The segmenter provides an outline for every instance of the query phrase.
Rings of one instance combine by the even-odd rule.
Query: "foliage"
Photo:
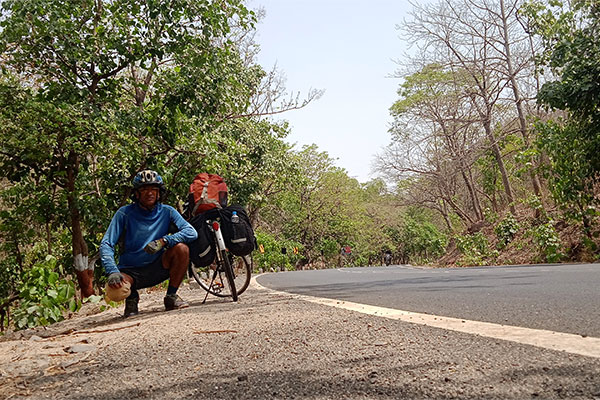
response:
[[[598,201],[594,193],[594,187],[598,182],[600,171],[600,161],[598,149],[600,149],[600,138],[587,131],[596,129],[589,124],[573,120],[569,120],[562,123],[550,121],[536,125],[539,136],[537,145],[548,154],[550,163],[547,170],[551,192],[554,198],[565,209],[567,217],[577,221],[581,221],[587,234],[590,235],[592,220],[597,214]],[[600,135],[598,131],[596,135]]]
[[[567,112],[565,117],[537,123],[536,128],[539,135],[538,146],[548,157],[551,162],[547,171],[553,196],[567,210],[568,216],[582,222],[587,237],[591,238],[592,225],[598,201],[594,194],[594,186],[600,183],[600,84],[597,79],[600,74],[600,44],[597,39],[600,32],[600,16],[596,2],[590,1],[563,2],[559,1],[545,2],[531,1],[524,8],[534,32],[541,38],[544,48],[538,60],[539,68],[548,67],[557,79],[545,83],[538,94],[538,101],[549,108]]]
[[[459,235],[455,237],[457,245],[457,247],[463,255],[463,262],[467,265],[484,265],[489,262],[498,255],[497,250],[491,250],[489,244],[487,237],[481,232],[469,235]]]
[[[22,329],[42,325],[47,325],[60,321],[64,318],[64,313],[69,311],[74,312],[80,307],[75,297],[75,285],[73,281],[60,277],[64,274],[64,270],[55,257],[48,256],[46,259],[24,272],[19,289],[20,300],[18,305],[13,312],[13,317],[16,329]]]
[[[431,221],[429,216],[422,210],[411,209],[403,215],[403,222],[397,239],[398,251],[404,263],[427,263],[441,256],[444,252],[448,243],[448,239],[446,235],[439,230]]]
[[[253,259],[255,270],[262,269],[266,272],[272,268],[275,269],[285,268],[287,270],[294,270],[297,263],[301,260],[304,250],[301,244],[290,240],[282,239],[278,239],[273,235],[257,229],[256,234],[258,245],[264,249],[264,253],[261,251],[255,251],[253,254]],[[299,250],[296,253],[294,250],[295,248]],[[286,249],[284,254],[282,249]]]
[[[560,239],[554,227],[554,221],[550,220],[546,223],[540,224],[529,229],[529,233],[533,238],[541,253],[542,261],[553,263],[561,261],[564,257],[561,244]]]
[[[498,223],[494,229],[496,236],[498,240],[498,248],[504,248],[507,244],[511,242],[520,228],[519,224],[513,215],[509,214],[503,219]]]
[[[290,184],[263,213],[263,221],[271,226],[279,226],[279,231],[282,236],[302,244],[308,262],[312,262],[326,255],[337,255],[342,245],[352,242],[356,234],[357,208],[361,208],[360,195],[360,188],[355,180],[351,179],[341,170],[333,165],[333,161],[326,152],[317,152],[316,146],[309,146],[294,154],[299,171],[297,180],[289,180]]]
[[[234,42],[233,27],[243,33],[253,29],[254,14],[239,1],[184,0],[175,2],[160,1],[145,3],[129,0],[102,2],[8,0],[1,3],[0,31],[1,69],[0,83],[0,166],[2,170],[2,208],[1,251],[7,256],[2,264],[25,271],[47,254],[56,254],[66,273],[73,272],[72,254],[93,255],[114,211],[128,200],[132,176],[143,168],[154,168],[162,174],[170,189],[165,200],[176,205],[185,195],[193,176],[200,171],[217,172],[225,177],[232,190],[232,202],[247,203],[255,209],[265,202],[270,190],[281,190],[291,175],[289,148],[281,139],[287,135],[287,126],[245,116],[252,99],[257,94],[265,73],[260,66],[248,63],[241,44]],[[9,274],[2,274],[2,296],[15,290],[15,278]],[[46,243],[43,253],[33,252],[30,243]]]

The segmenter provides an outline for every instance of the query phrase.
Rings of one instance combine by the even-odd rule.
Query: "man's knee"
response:
[[[189,249],[187,245],[183,243],[177,243],[176,245],[168,249],[165,255],[165,259],[162,263],[168,268],[175,263],[179,263],[186,264],[189,262]]]
[[[177,243],[176,245],[172,247],[173,252],[175,256],[178,256],[189,257],[189,248],[186,244],[182,243]]]

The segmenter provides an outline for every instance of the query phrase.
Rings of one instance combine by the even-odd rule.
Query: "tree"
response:
[[[463,74],[445,70],[441,65],[433,64],[425,67],[420,71],[406,77],[398,92],[401,98],[390,109],[394,122],[391,129],[394,144],[388,148],[378,161],[379,172],[393,171],[399,179],[412,177],[428,184],[418,186],[428,191],[429,195],[419,196],[415,201],[437,210],[447,219],[447,207],[452,208],[468,225],[484,219],[472,170],[474,162],[481,152],[483,139],[477,128],[478,118],[469,106],[469,100],[466,94],[469,82]],[[457,198],[457,187],[454,183],[457,178],[463,181],[466,199]]]
[[[120,142],[129,150],[140,148],[142,157],[138,166],[144,168],[153,155],[146,137],[153,137],[174,146],[174,137],[183,104],[181,93],[160,98],[153,97],[158,91],[151,84],[161,66],[170,66],[175,76],[164,75],[173,84],[181,70],[176,61],[191,61],[192,70],[204,69],[203,78],[219,70],[219,62],[231,54],[231,46],[224,41],[217,47],[218,38],[225,37],[234,18],[243,24],[252,23],[252,14],[237,0],[222,2],[176,0],[142,3],[133,0],[97,1],[33,0],[8,0],[3,2],[0,38],[3,74],[0,91],[0,120],[4,125],[0,162],[9,181],[18,181],[26,176],[47,181],[49,187],[57,187],[62,197],[69,211],[73,261],[84,297],[92,294],[91,277],[93,264],[88,265],[88,250],[81,223],[82,195],[82,172],[90,168],[114,142]],[[236,105],[234,98],[227,97],[230,80],[206,80],[194,87],[208,90],[189,107],[203,106],[207,113]],[[130,109],[126,99],[128,91],[134,94],[134,104],[139,112]],[[247,100],[238,106],[247,107]],[[139,125],[140,120],[152,123]],[[153,106],[145,105],[149,99]]]
[[[426,64],[436,63],[457,73],[464,73],[471,83],[464,89],[469,98],[471,107],[479,116],[479,122],[487,138],[487,143],[497,165],[506,201],[513,215],[515,197],[509,169],[506,164],[506,155],[502,153],[501,142],[514,131],[520,132],[524,147],[518,150],[527,156],[522,158],[528,161],[533,190],[538,196],[542,195],[541,187],[534,169],[535,165],[530,154],[530,141],[526,112],[533,81],[527,77],[532,75],[530,36],[519,21],[517,12],[520,1],[503,1],[498,4],[482,0],[468,0],[456,1],[442,0],[435,3],[416,5],[412,13],[413,19],[403,25],[407,38],[421,47],[419,53],[409,61],[420,70]],[[513,111],[508,112],[510,106]]]
[[[522,0],[511,1],[499,0],[499,8],[483,7],[483,11],[489,15],[491,21],[498,21],[498,30],[500,34],[493,37],[498,43],[498,51],[503,60],[501,71],[505,74],[514,97],[514,103],[517,113],[519,130],[523,139],[526,151],[532,146],[529,132],[529,124],[526,119],[526,107],[529,97],[524,97],[522,86],[529,81],[526,74],[531,74],[533,65],[529,56],[528,46],[530,38],[518,18],[518,12]],[[534,169],[530,167],[529,171],[534,192],[543,201],[543,194],[539,177]],[[529,160],[533,167],[536,163],[530,155]]]
[[[362,222],[361,218],[366,218],[364,203],[361,199],[361,188],[356,180],[348,177],[345,171],[334,166],[334,160],[325,152],[321,152],[314,146],[307,146],[295,153],[296,179],[288,181],[287,189],[279,193],[261,213],[261,223],[272,228],[278,237],[300,243],[305,251],[306,262],[310,263],[318,261],[325,262],[333,257],[337,257],[342,245],[357,245]]]
[[[532,29],[542,40],[544,48],[538,59],[540,66],[549,68],[556,78],[544,84],[538,95],[539,102],[552,109],[565,111],[566,115],[546,122],[541,121],[535,126],[540,136],[538,142],[541,149],[547,153],[550,160],[550,176],[553,195],[567,210],[571,216],[581,221],[588,239],[592,238],[592,222],[597,213],[597,186],[600,181],[600,84],[597,79],[600,74],[600,45],[597,39],[600,29],[600,12],[596,1],[552,2],[531,1],[524,11],[529,18]]]

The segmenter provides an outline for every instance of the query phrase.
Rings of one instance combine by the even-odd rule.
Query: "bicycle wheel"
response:
[[[223,269],[218,267],[217,261],[208,266],[198,267],[191,263],[189,269],[189,275],[194,278],[199,285],[210,294],[220,297],[231,297],[229,287],[226,283],[227,278]],[[238,296],[246,290],[249,285],[252,268],[252,259],[250,255],[243,257],[238,257],[228,254],[230,263],[233,267],[236,290]]]
[[[252,269],[252,259],[251,255],[240,257],[230,255],[230,262],[233,268],[235,279],[236,284],[237,294],[240,295],[248,288],[250,282]]]
[[[222,268],[224,271],[230,291],[230,295],[235,303],[238,299],[238,294],[236,288],[235,282],[235,278],[232,266],[226,250],[221,250],[220,252],[221,256],[219,261],[222,263]]]

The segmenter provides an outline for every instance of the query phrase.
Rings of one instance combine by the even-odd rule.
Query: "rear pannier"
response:
[[[204,267],[209,265],[214,261],[216,253],[215,245],[212,238],[212,235],[206,222],[206,219],[203,214],[200,214],[190,220],[190,224],[194,227],[198,234],[198,238],[187,246],[189,247],[190,260],[196,267]]]
[[[204,212],[194,217],[190,220],[190,224],[195,228],[198,234],[198,239],[189,245],[191,261],[197,266],[206,266],[213,262],[216,252],[215,245],[213,241],[212,235],[206,222],[209,220],[214,220],[219,219],[222,232],[227,248],[233,255],[240,256],[244,256],[250,254],[256,247],[256,241],[253,229],[246,211],[243,206],[233,205],[221,209],[215,208]],[[238,216],[232,220],[234,213]]]
[[[223,235],[227,246],[230,252],[237,256],[244,256],[250,254],[256,247],[256,241],[253,229],[246,211],[243,206],[233,205],[219,210],[221,215]],[[238,216],[237,220],[231,220],[234,213]]]

